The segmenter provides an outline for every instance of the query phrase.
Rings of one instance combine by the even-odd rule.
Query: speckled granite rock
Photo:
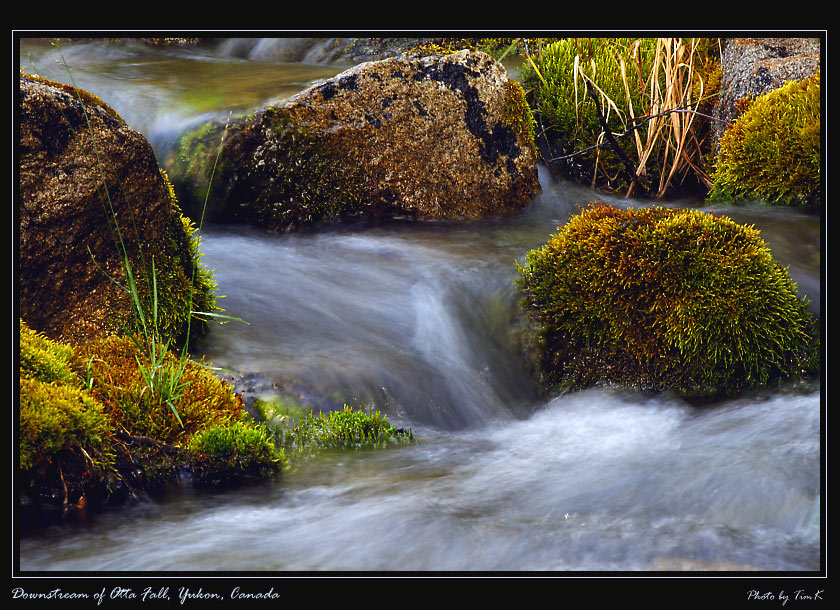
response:
[[[350,218],[472,219],[523,209],[540,189],[532,140],[510,120],[510,108],[516,108],[518,84],[510,80],[503,66],[484,53],[464,51],[448,56],[413,59],[402,57],[360,64],[287,100],[281,106],[264,109],[252,116],[232,123],[226,136],[207,216],[218,221],[252,221],[277,229]],[[221,130],[204,128],[202,138],[186,136],[169,171],[187,213],[194,213],[202,184],[206,185]]]
[[[141,262],[137,257],[139,235],[147,257],[155,256],[161,305],[174,303],[188,292],[193,260],[182,219],[148,142],[99,99],[86,92],[80,92],[85,104],[81,104],[70,87],[21,75],[19,89],[19,248],[18,293],[20,314],[30,327],[58,340],[76,342],[121,330],[121,322],[131,318],[130,302],[108,277],[124,278],[122,253],[108,207],[105,188],[119,220],[121,234],[140,280]],[[173,317],[183,322],[189,311],[188,307]],[[107,177],[103,189],[102,171]],[[95,137],[95,147],[87,122]]]
[[[820,38],[733,38],[726,40],[721,59],[722,73],[720,101],[716,107],[712,131],[715,146],[725,130],[737,117],[736,104],[738,100],[749,95],[756,96],[779,87],[787,81],[803,79],[816,73],[820,66]]]

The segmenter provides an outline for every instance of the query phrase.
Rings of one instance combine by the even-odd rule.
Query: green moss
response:
[[[540,326],[540,367],[546,384],[558,390],[581,389],[605,380],[650,389],[671,389],[688,396],[730,394],[767,385],[772,379],[816,372],[818,334],[815,321],[786,271],[776,264],[756,229],[698,211],[653,207],[623,211],[607,205],[594,205],[571,218],[543,247],[527,253],[527,266],[519,266],[524,302]]]
[[[272,396],[265,398],[259,398],[255,401],[254,406],[260,420],[272,426],[281,425],[289,421],[304,418],[312,409],[300,404],[295,398],[288,396]]]
[[[367,414],[362,410],[355,411],[346,404],[343,410],[326,413],[310,414],[288,426],[285,432],[285,444],[291,451],[305,454],[328,448],[347,448],[382,447],[390,443],[413,441],[412,432],[394,428],[381,413],[370,410]]]
[[[161,176],[170,199],[169,222],[164,225],[159,235],[146,239],[138,245],[128,244],[130,266],[135,279],[139,298],[147,325],[153,326],[155,300],[157,304],[157,336],[163,343],[169,341],[172,346],[180,346],[205,334],[207,329],[207,317],[196,316],[195,312],[218,312],[215,293],[216,285],[212,272],[201,264],[197,227],[190,219],[182,214],[172,186],[165,172],[161,170]],[[118,320],[114,327],[124,329],[131,333],[143,334],[143,325],[130,294],[125,293],[115,309]]]
[[[102,405],[82,389],[82,383],[74,368],[75,355],[72,347],[51,340],[33,331],[21,319],[19,323],[20,373],[19,377],[20,465],[22,470],[42,474],[57,460],[74,462],[90,473],[105,473],[113,462],[110,431],[107,418],[102,411]]]
[[[509,80],[505,85],[505,99],[502,123],[519,135],[534,149],[535,145],[535,121],[521,84],[514,80]]]
[[[284,451],[275,445],[274,436],[265,425],[242,421],[235,421],[228,424],[209,428],[198,433],[191,438],[187,446],[196,468],[196,473],[200,482],[210,482],[214,484],[238,482],[244,479],[265,479],[280,471],[285,460]]]
[[[50,340],[44,335],[29,328],[23,320],[19,320],[19,339],[20,373],[21,377],[38,380],[46,383],[73,384],[78,382],[78,377],[72,368],[74,352],[71,346]]]
[[[772,204],[808,207],[819,207],[823,197],[821,181],[821,125],[820,72],[799,82],[791,82],[754,100],[723,135],[715,165],[710,199],[738,202],[760,199]]]
[[[108,418],[103,414],[101,405],[88,394],[73,385],[59,385],[20,377],[20,468],[27,471],[44,472],[58,457],[85,465],[89,471],[106,471],[113,462]]]
[[[408,54],[419,56],[428,56],[432,55],[445,56],[465,49],[484,52],[498,58],[503,54],[516,53],[520,52],[524,39],[532,49],[542,44],[547,44],[557,39],[551,38],[507,38],[503,37],[471,38],[448,37],[446,38],[426,38],[420,43],[407,51]]]
[[[215,176],[211,185],[211,176],[213,172],[213,165],[224,131],[224,124],[210,121],[196,129],[188,130],[179,137],[175,150],[168,163],[169,174],[174,191],[186,215],[198,223],[205,212],[210,220],[219,217],[225,208],[224,191],[220,187],[224,180],[224,175]]]

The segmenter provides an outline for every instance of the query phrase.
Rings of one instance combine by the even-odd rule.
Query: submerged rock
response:
[[[482,52],[462,51],[448,56],[413,59],[402,57],[361,64],[299,94],[279,106],[269,107],[230,124],[220,154],[206,213],[211,220],[256,222],[276,230],[356,218],[474,219],[487,215],[521,210],[539,190],[530,118],[521,87],[509,78],[503,66]],[[199,215],[222,133],[222,125],[205,125],[201,130],[185,135],[169,166],[173,182],[188,214]]]
[[[111,278],[125,284],[124,255],[128,256],[143,299],[151,297],[151,262],[155,264],[162,336],[179,339],[186,329],[191,284],[194,280],[193,309],[207,311],[213,304],[209,274],[200,269],[192,279],[198,256],[190,240],[193,228],[181,214],[147,139],[127,125],[110,107],[89,93],[33,76],[20,76],[19,127],[19,292],[20,314],[31,327],[56,339],[77,342],[133,326],[131,299]]]

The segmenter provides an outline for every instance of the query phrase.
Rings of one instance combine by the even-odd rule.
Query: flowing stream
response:
[[[716,570],[809,571],[820,570],[821,496],[821,396],[818,384],[786,386],[698,409],[669,394],[653,396],[602,388],[551,398],[536,392],[520,355],[515,264],[596,194],[584,188],[554,181],[541,167],[542,193],[518,216],[469,224],[404,224],[344,227],[305,234],[280,235],[249,227],[204,227],[201,245],[204,264],[213,269],[226,312],[249,322],[214,325],[198,349],[213,363],[245,374],[240,383],[266,397],[279,388],[314,406],[371,405],[397,425],[411,427],[418,443],[381,450],[328,452],[300,464],[273,483],[221,493],[191,491],[98,514],[87,523],[49,527],[20,537],[20,568],[26,571],[333,571],[425,570],[594,571]],[[61,51],[77,85],[98,95],[147,138],[161,158],[179,131],[208,117],[286,97],[347,66],[232,57],[231,42],[206,51],[81,41],[63,44]],[[816,216],[758,205],[713,211],[756,226],[818,314],[820,302],[820,221]],[[40,42],[22,40],[20,60],[26,71],[68,82],[58,51]],[[621,207],[644,203],[599,196]],[[714,209],[697,201],[672,204]]]

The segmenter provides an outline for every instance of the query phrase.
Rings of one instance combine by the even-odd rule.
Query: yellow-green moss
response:
[[[86,465],[89,471],[105,471],[113,461],[108,418],[102,413],[102,406],[91,396],[73,385],[59,385],[20,377],[20,466],[23,471],[45,472],[58,456]]]
[[[196,225],[190,218],[182,214],[172,186],[166,173],[161,169],[161,175],[170,198],[171,208],[171,223],[163,229],[159,243],[144,243],[129,255],[129,264],[134,275],[140,303],[148,326],[152,326],[154,304],[157,300],[157,327],[154,331],[163,342],[169,341],[173,346],[182,346],[188,339],[192,340],[203,335],[207,329],[206,317],[197,316],[194,312],[219,312],[214,291],[217,286],[211,271],[202,265]],[[130,295],[124,293],[120,306],[123,312],[114,326],[127,329],[129,333],[143,333],[143,326]]]
[[[265,425],[247,421],[236,420],[224,425],[214,426],[201,431],[194,435],[187,444],[187,449],[191,454],[197,477],[201,483],[227,484],[245,479],[263,479],[280,472],[285,461],[285,455],[282,449],[277,447],[274,436]]]
[[[19,323],[20,373],[19,378],[20,468],[33,474],[42,473],[58,458],[79,464],[90,473],[107,471],[113,461],[108,420],[102,411],[102,405],[82,389],[81,379],[75,371],[75,355],[72,347],[51,340],[39,333],[32,331],[21,319]]]
[[[712,187],[708,198],[736,203],[759,199],[772,204],[811,207],[821,206],[823,196],[821,178],[821,123],[820,72],[799,82],[790,82],[777,89],[759,96],[748,106],[721,138],[719,151],[715,164]]]
[[[669,388],[689,396],[732,394],[746,388],[763,387],[775,378],[815,373],[818,362],[818,334],[814,320],[787,272],[776,264],[756,229],[699,211],[656,207],[624,210],[597,204],[572,217],[543,247],[528,253],[526,266],[519,268],[526,305],[540,325],[541,368],[547,385],[560,389],[578,389],[606,380],[655,390]]]
[[[505,99],[502,120],[503,125],[510,128],[519,135],[534,149],[535,145],[535,121],[523,89],[520,83],[511,79],[505,83]]]
[[[19,334],[20,375],[27,378],[34,379],[47,383],[74,384],[78,382],[78,377],[71,368],[73,363],[73,350],[71,346],[50,340],[44,335],[29,328],[21,318],[19,322]]]
[[[285,432],[285,444],[293,452],[306,454],[325,448],[342,448],[381,447],[393,442],[404,442],[413,440],[412,432],[395,428],[380,412],[357,410],[345,405],[343,410],[316,414],[310,413],[289,425]]]

